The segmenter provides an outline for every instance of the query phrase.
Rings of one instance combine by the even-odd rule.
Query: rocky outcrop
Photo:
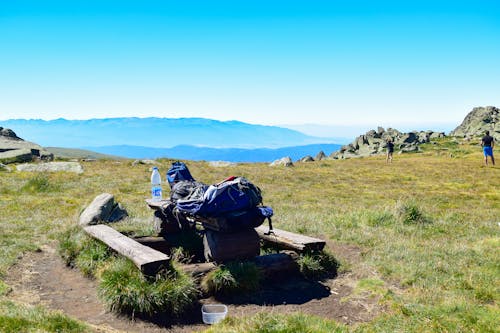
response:
[[[31,163],[21,164],[16,167],[18,171],[33,172],[71,172],[80,174],[84,171],[81,165],[77,162],[48,162],[46,163]]]
[[[378,127],[377,130],[371,130],[364,134],[359,136],[350,144],[342,146],[340,150],[331,154],[329,158],[338,159],[364,157],[386,153],[387,141],[390,140],[394,143],[394,148],[396,153],[419,152],[419,144],[427,143],[436,138],[445,137],[445,133],[441,132],[427,131],[403,133],[395,129],[389,128],[386,131],[383,127]]]
[[[320,151],[314,158],[314,160],[319,161],[327,158],[325,153],[322,151]]]
[[[94,199],[90,205],[81,213],[79,220],[79,225],[85,226],[98,224],[104,222],[114,222],[122,219],[128,215],[127,211],[118,203],[114,203],[114,195],[107,193],[103,193],[94,198]]]
[[[488,130],[491,136],[495,137],[496,140],[500,140],[500,109],[493,106],[488,106],[484,107],[476,107],[472,109],[464,119],[462,123],[449,134],[453,136],[470,138],[479,136],[483,136],[485,131]]]
[[[303,157],[297,161],[302,163],[309,162],[314,162],[314,158],[313,160],[312,156],[308,155],[304,157]]]
[[[10,129],[0,127],[0,162],[5,164],[29,162],[35,160],[39,160],[50,161],[54,158],[53,154],[36,144],[22,139],[17,136],[15,132]]]
[[[292,167],[293,165],[292,159],[291,158],[287,156],[280,159],[276,160],[269,164],[269,166],[273,167],[275,166],[279,166]]]

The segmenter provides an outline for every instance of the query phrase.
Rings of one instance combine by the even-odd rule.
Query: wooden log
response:
[[[84,227],[85,232],[106,244],[120,254],[132,260],[137,267],[146,275],[154,275],[161,269],[167,267],[170,258],[165,254],[143,245],[126,236],[106,225],[96,225]]]
[[[322,251],[325,245],[325,241],[315,238],[282,230],[278,229],[273,229],[272,233],[268,234],[269,228],[266,226],[260,226],[254,230],[256,230],[260,238],[269,243],[274,244],[281,248],[286,249],[293,250],[298,252],[317,251]]]
[[[172,246],[164,237],[158,236],[148,236],[144,237],[137,237],[132,239],[143,245],[151,248],[166,254],[169,254],[171,250]]]
[[[164,199],[159,201],[155,201],[151,199],[146,199],[145,201],[150,208],[156,210],[160,210],[164,207],[169,205],[171,202],[170,200]]]
[[[260,254],[260,241],[259,236],[254,229],[240,231],[233,233],[222,233],[206,229],[205,234],[203,239],[205,260],[209,261],[222,262],[236,260],[250,259]]]
[[[272,279],[279,278],[284,276],[288,276],[299,273],[299,267],[295,260],[294,255],[287,253],[276,253],[267,255],[259,256],[254,259],[256,265],[265,279]]]
[[[265,279],[271,279],[280,278],[284,276],[288,276],[299,273],[299,268],[296,262],[293,254],[287,253],[277,253],[268,255],[258,256],[253,259],[253,261]],[[214,263],[203,263],[183,265],[180,267],[183,271],[194,276],[204,275],[217,268],[218,266]]]

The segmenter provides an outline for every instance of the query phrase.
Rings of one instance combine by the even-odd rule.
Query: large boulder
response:
[[[33,163],[21,164],[16,167],[18,171],[33,172],[71,172],[80,174],[84,171],[81,165],[77,162],[47,162],[45,163]]]
[[[104,222],[114,222],[122,219],[128,215],[127,211],[119,204],[114,202],[114,195],[107,193],[103,193],[94,198],[94,199],[90,205],[86,207],[84,211],[81,214],[79,220],[79,225],[84,226],[89,225],[93,225],[98,224]]]
[[[314,162],[314,160],[312,156],[308,155],[304,157],[303,157],[297,161],[302,163],[306,162]]]
[[[10,129],[0,127],[0,163],[17,163],[28,162],[34,160],[41,160],[50,161],[54,158],[53,154],[37,144],[24,140],[17,136],[15,132]]]
[[[287,156],[280,159],[276,160],[269,164],[269,166],[273,167],[275,166],[279,166],[292,167],[293,165],[292,159],[291,158]]]
[[[33,159],[33,154],[31,149],[23,148],[22,149],[18,149],[3,151],[5,152],[0,152],[0,162],[3,163],[7,164],[14,163],[20,163],[31,162]]]
[[[314,158],[314,160],[319,161],[327,158],[326,157],[326,156],[324,152],[322,151],[320,151]]]
[[[450,133],[451,136],[464,137],[475,137],[484,135],[484,132],[488,130],[491,136],[495,137],[496,140],[500,140],[500,109],[493,106],[487,106],[485,107],[475,107],[466,116],[461,124]]]

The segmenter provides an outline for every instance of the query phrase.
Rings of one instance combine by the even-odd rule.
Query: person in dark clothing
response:
[[[389,139],[388,137],[386,146],[387,148],[386,163],[392,163],[394,148],[394,144],[390,138]]]
[[[494,143],[494,139],[493,137],[489,135],[489,131],[486,131],[484,136],[481,141],[481,146],[483,147],[484,159],[485,165],[488,165],[488,156],[490,156],[492,164],[493,165],[495,165],[495,162],[493,153]]]

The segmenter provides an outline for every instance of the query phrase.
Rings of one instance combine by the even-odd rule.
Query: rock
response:
[[[326,156],[324,152],[322,151],[320,151],[314,158],[314,160],[319,161],[327,158],[326,157]]]
[[[31,162],[33,158],[33,154],[31,149],[24,148],[22,149],[17,149],[0,152],[0,162],[3,163],[7,164],[14,163],[20,163]]]
[[[1,163],[0,164],[0,171],[5,171],[10,172],[11,170],[11,168],[6,165],[5,165]]]
[[[213,167],[225,167],[236,166],[237,164],[232,162],[224,161],[210,161],[208,164]]]
[[[279,166],[292,167],[293,165],[293,163],[290,157],[287,156],[277,160],[273,161],[269,166]]]
[[[1,127],[0,128],[0,136],[3,136],[11,139],[18,140],[23,140],[17,136],[13,130]]]
[[[154,160],[147,159],[143,159],[141,160],[136,160],[131,164],[134,166],[139,164],[144,165],[153,165],[158,164],[158,162]]]
[[[444,132],[432,132],[429,137],[431,139],[444,138],[446,136]]]
[[[54,157],[53,154],[36,144],[19,138],[12,130],[0,127],[0,155],[0,162],[5,163],[17,163],[28,162],[34,159],[39,159],[47,161],[51,161]],[[32,156],[28,157],[28,151],[29,151]]]
[[[18,171],[33,172],[71,172],[80,174],[84,171],[82,167],[79,163],[75,162],[47,162],[43,163],[39,163],[21,164],[16,167]]]
[[[314,159],[309,155],[306,156],[302,158],[297,162],[299,162],[303,163],[304,162],[314,162]]]
[[[114,202],[114,195],[107,193],[103,193],[94,198],[94,199],[90,205],[81,213],[79,220],[79,225],[83,226],[99,224],[101,222],[114,222],[119,220],[129,215],[128,214],[127,211],[121,207],[121,205]]]
[[[107,219],[108,222],[115,222],[120,220],[128,216],[128,212],[124,209],[120,203],[119,203],[115,205],[110,215]]]
[[[450,133],[451,136],[464,137],[470,136],[471,137],[483,136],[486,130],[490,131],[490,135],[494,137],[496,140],[500,140],[500,109],[493,106],[488,106],[484,107],[476,107],[468,113],[461,124]]]
[[[445,137],[444,133],[435,133],[432,131],[427,131],[403,133],[393,128],[388,128],[386,132],[383,127],[378,127],[377,131],[371,130],[364,134],[359,136],[350,144],[342,146],[340,150],[331,154],[329,158],[336,159],[340,159],[362,157],[382,154],[386,154],[386,143],[388,139],[395,143],[395,147],[404,152],[415,152],[419,151],[418,145],[422,143],[429,143],[431,138]]]

